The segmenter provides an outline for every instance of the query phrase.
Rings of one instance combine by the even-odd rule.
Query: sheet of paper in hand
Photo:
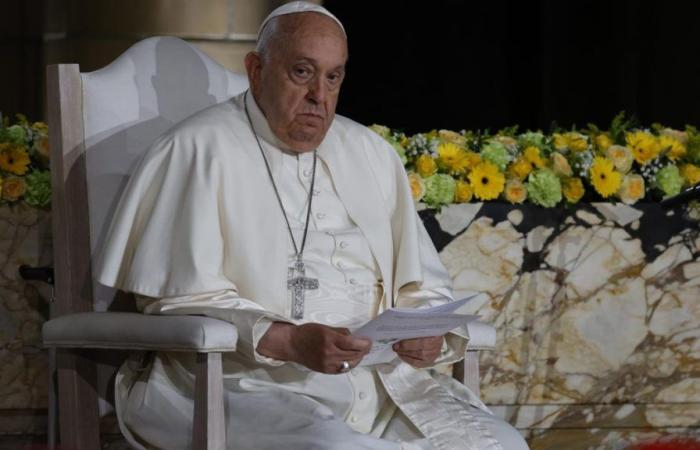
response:
[[[471,299],[473,296],[464,299],[429,308],[414,309],[394,308],[387,310],[352,333],[353,336],[369,338],[373,341],[372,350],[362,359],[361,366],[390,362],[396,355],[391,346],[400,340],[443,335],[450,331],[471,321],[475,320],[480,316],[472,315],[455,314],[454,311]]]

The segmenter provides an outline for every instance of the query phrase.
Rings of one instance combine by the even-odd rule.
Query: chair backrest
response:
[[[115,298],[114,290],[93,282],[90,268],[102,245],[116,205],[135,165],[155,139],[181,120],[211,105],[224,101],[247,88],[247,79],[244,75],[232,73],[186,42],[175,37],[153,37],[137,43],[102,70],[81,74],[77,65],[49,66],[48,74],[49,125],[51,130],[54,231],[54,246],[56,258],[56,292],[58,314],[90,310],[103,311],[111,308]]]

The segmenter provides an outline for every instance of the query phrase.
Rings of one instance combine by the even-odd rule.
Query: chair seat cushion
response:
[[[88,312],[64,315],[47,321],[43,326],[42,332],[44,345],[48,347],[75,348],[96,348],[119,349],[209,352],[235,351],[238,335],[236,327],[230,323],[221,320],[200,316],[168,316],[118,312]]]
[[[495,348],[496,340],[496,330],[492,325],[478,321],[470,321],[467,326],[469,337],[469,341],[467,345],[467,350],[492,350]]]

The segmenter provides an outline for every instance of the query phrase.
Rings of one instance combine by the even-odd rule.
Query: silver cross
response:
[[[295,266],[288,269],[288,281],[287,285],[292,295],[292,317],[295,319],[302,319],[304,315],[305,290],[314,290],[319,288],[319,283],[318,279],[308,278],[305,275],[305,268],[304,264],[301,260],[297,260],[294,265]]]

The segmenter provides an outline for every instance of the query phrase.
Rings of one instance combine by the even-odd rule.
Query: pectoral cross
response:
[[[304,308],[305,294],[306,290],[314,290],[319,288],[319,283],[318,279],[308,278],[305,275],[305,267],[301,259],[297,259],[293,267],[288,268],[288,288],[291,292],[292,298],[292,317],[295,319],[302,319],[304,315]]]

